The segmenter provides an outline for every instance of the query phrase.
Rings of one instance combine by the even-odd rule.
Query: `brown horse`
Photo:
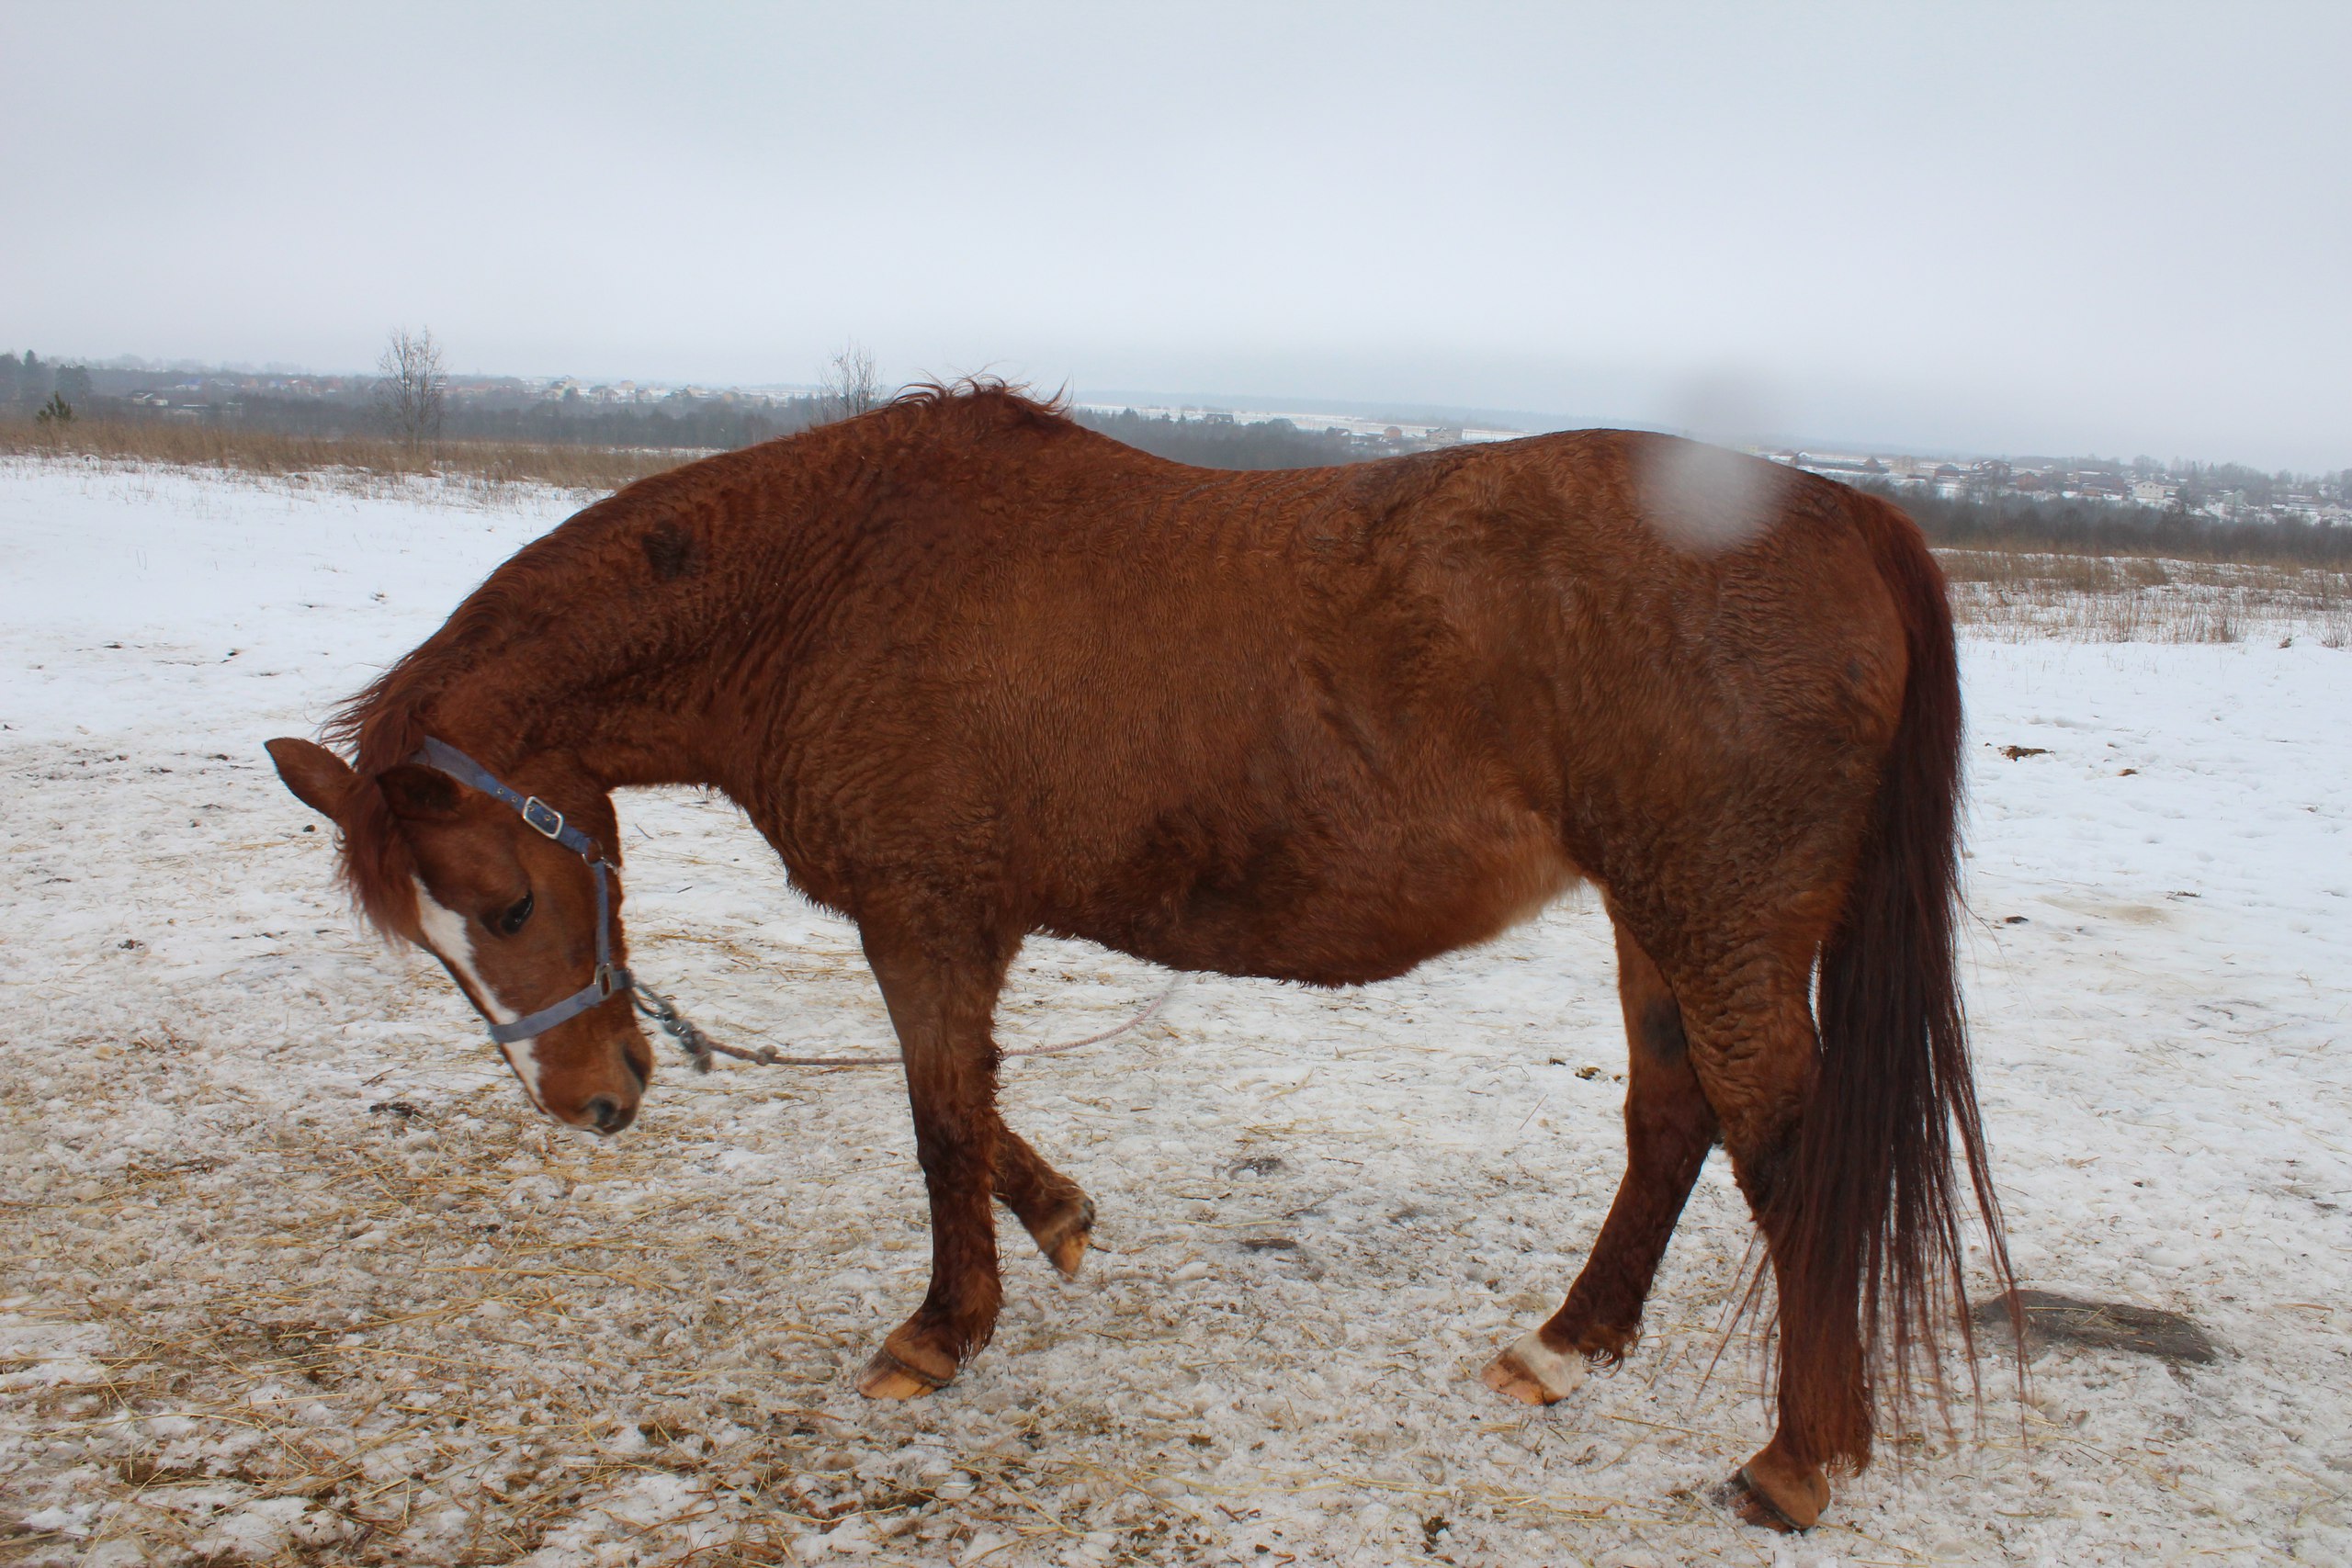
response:
[[[1522,920],[1578,878],[1599,886],[1614,924],[1630,1054],[1627,1172],[1590,1258],[1556,1314],[1495,1359],[1489,1385],[1544,1404],[1632,1347],[1653,1274],[1709,1146],[1721,1140],[1770,1246],[1780,1330],[1778,1432],[1739,1475],[1750,1517],[1803,1528],[1827,1502],[1826,1468],[1868,1461],[1877,1394],[1903,1395],[1961,1300],[1961,1192],[1951,1152],[1955,1125],[1997,1268],[2007,1276],[1958,1006],[1952,956],[1960,714],[1952,633],[1940,573],[1898,509],[1823,479],[1667,437],[1609,431],[1552,435],[1332,469],[1220,474],[1150,458],[1001,386],[923,389],[865,417],[664,472],[596,503],[514,557],[330,727],[357,762],[300,739],[270,743],[287,785],[341,826],[344,876],[379,928],[434,951],[496,1032],[535,1104],[559,1120],[614,1132],[632,1120],[651,1066],[603,890],[620,852],[610,792],[626,785],[707,784],[741,806],[806,895],[855,920],[901,1046],[935,1247],[929,1294],[876,1353],[858,1386],[877,1398],[936,1391],[990,1337],[1001,1297],[990,1200],[1005,1202],[1059,1269],[1076,1272],[1094,1215],[1085,1195],[998,1118],[992,1009],[1027,933],[1084,938],[1173,967],[1340,986],[1386,978]]]

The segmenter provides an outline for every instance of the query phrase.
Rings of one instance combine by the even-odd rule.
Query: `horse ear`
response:
[[[311,741],[294,738],[279,738],[266,742],[267,750],[282,781],[295,796],[332,820],[340,822],[351,794],[360,782],[355,771],[334,753]]]
[[[456,818],[459,808],[458,786],[446,774],[423,765],[402,762],[385,771],[377,777],[377,784],[395,816],[404,820],[444,821]]]

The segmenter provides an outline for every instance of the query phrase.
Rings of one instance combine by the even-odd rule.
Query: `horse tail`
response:
[[[1818,976],[1819,1076],[1799,1129],[1786,1197],[1786,1243],[1798,1267],[1781,1276],[1813,1300],[1782,1303],[1781,1331],[1826,1337],[1815,1347],[1782,1341],[1785,1357],[1816,1366],[1841,1363],[1859,1380],[1863,1430],[1831,1436],[1830,1451],[1858,1467],[1869,1461],[1869,1410],[1883,1390],[1899,1414],[1911,1404],[1922,1365],[1940,1406],[1947,1403],[1938,1341],[1951,1325],[1960,1329],[1973,1384],[1977,1364],[1965,1293],[1961,1194],[1952,1156],[1955,1132],[1996,1277],[2007,1292],[2012,1280],[1974,1087],[1955,962],[1962,724],[1954,632],[1944,578],[1915,524],[1894,506],[1871,500],[1860,520],[1903,624],[1908,671],[1895,734],[1883,765],[1864,842],[1838,923],[1820,952]]]

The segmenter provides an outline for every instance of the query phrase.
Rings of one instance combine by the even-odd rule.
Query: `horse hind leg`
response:
[[[1075,1278],[1080,1269],[1095,1219],[1094,1206],[1080,1188],[1044,1160],[1024,1139],[1000,1123],[996,1137],[995,1195],[1020,1220],[1041,1252],[1065,1278]]]
[[[1809,1195],[1792,1187],[1798,1129],[1816,1094],[1816,1035],[1803,975],[1784,974],[1762,986],[1746,985],[1689,1009],[1691,1062],[1719,1120],[1738,1183],[1768,1245],[1778,1302],[1777,1427],[1772,1439],[1733,1475],[1731,1492],[1749,1522],[1786,1530],[1809,1529],[1830,1500],[1827,1467],[1868,1462],[1873,1422],[1860,1324],[1858,1282],[1815,1255],[1804,1239]]]
[[[1567,1395],[1581,1382],[1587,1363],[1619,1363],[1637,1338],[1642,1311],[1657,1268],[1717,1131],[1716,1119],[1690,1066],[1679,1007],[1671,989],[1638,942],[1620,925],[1616,930],[1620,1000],[1629,1041],[1628,1087],[1624,1110],[1628,1159],[1618,1192],[1587,1263],[1552,1319],[1498,1355],[1483,1374],[1488,1386],[1529,1404],[1550,1404]]]

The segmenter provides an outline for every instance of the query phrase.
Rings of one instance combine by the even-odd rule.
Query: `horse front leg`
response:
[[[889,1335],[864,1370],[856,1386],[869,1398],[915,1398],[943,1387],[992,1337],[1001,1296],[991,1203],[1005,1139],[994,1105],[998,1057],[990,1021],[1011,953],[964,937],[941,937],[941,921],[910,931],[868,922],[865,948],[898,1033],[908,1084],[917,1151],[928,1194],[933,1235],[933,1272],[926,1296],[914,1314]]]
[[[1690,1063],[1679,1004],[1653,961],[1621,925],[1616,929],[1620,999],[1629,1043],[1628,1085],[1624,1111],[1628,1158],[1618,1192],[1590,1255],[1558,1311],[1544,1324],[1498,1356],[1483,1374],[1487,1386],[1529,1404],[1551,1404],[1574,1392],[1589,1362],[1618,1363],[1634,1344],[1653,1278],[1717,1131],[1717,1122]]]

